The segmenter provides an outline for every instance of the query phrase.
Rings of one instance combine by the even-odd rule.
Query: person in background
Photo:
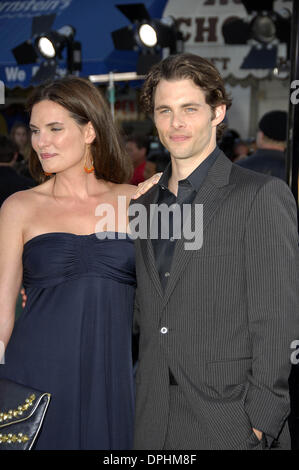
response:
[[[240,139],[240,135],[236,130],[229,128],[225,127],[227,126],[227,120],[225,119],[222,125],[224,130],[223,129],[223,133],[220,138],[217,135],[217,142],[219,147],[230,160],[233,161],[235,157],[234,150],[234,145],[236,141],[236,140]]]
[[[145,179],[144,173],[146,164],[146,158],[149,151],[149,139],[145,136],[135,134],[137,135],[131,135],[126,138],[126,145],[125,143],[126,150],[132,161],[134,169],[133,175],[130,181],[130,184],[135,185],[142,183]]]
[[[26,125],[26,124],[20,122],[16,122],[12,127],[11,130],[10,135],[12,139],[16,144],[18,146],[18,150],[21,155],[28,160],[30,153],[31,148],[30,141],[30,136],[29,129]]]
[[[233,145],[233,157],[232,161],[236,162],[237,161],[247,157],[249,152],[248,146],[246,142],[244,140],[240,139],[236,139]]]
[[[148,156],[146,160],[146,164],[144,174],[145,180],[152,177],[153,176],[157,173],[159,173],[163,172],[169,163],[170,161],[170,155],[164,152],[153,152],[148,155]]]
[[[18,147],[18,155],[15,164],[15,168],[19,174],[27,177],[31,177],[28,166],[30,153],[31,152],[30,135],[29,128],[24,123],[20,122],[16,122],[11,129],[10,135],[12,139]]]
[[[0,206],[2,205],[5,199],[16,192],[31,188],[35,186],[35,182],[31,179],[24,176],[18,174],[14,168],[18,155],[18,147],[9,137],[0,135]]]
[[[274,110],[263,115],[259,122],[256,143],[257,151],[246,158],[236,162],[240,166],[257,172],[266,174],[286,180],[286,163],[285,154],[287,135],[287,112],[279,110]]]

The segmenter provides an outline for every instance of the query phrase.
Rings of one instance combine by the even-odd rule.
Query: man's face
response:
[[[198,160],[207,157],[215,147],[216,141],[216,126],[223,120],[225,113],[225,105],[218,106],[215,110],[215,118],[212,114],[211,108],[206,102],[204,92],[189,79],[182,79],[170,81],[166,80],[161,80],[156,89],[154,101],[154,118],[159,137],[162,143],[169,151],[172,157],[179,160],[186,159]]]

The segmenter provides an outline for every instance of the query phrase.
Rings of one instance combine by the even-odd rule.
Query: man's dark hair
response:
[[[136,145],[138,149],[145,148],[146,150],[146,154],[148,154],[150,147],[150,141],[148,137],[144,135],[138,134],[131,134],[125,138],[126,142],[134,142]]]
[[[18,152],[18,148],[11,138],[8,137],[3,135],[0,135],[0,163],[10,163],[13,159],[14,155]]]
[[[215,108],[220,105],[226,105],[227,110],[231,105],[231,100],[225,89],[224,82],[218,70],[210,61],[195,54],[186,53],[182,54],[172,55],[168,57],[152,67],[146,78],[141,92],[140,99],[141,105],[147,114],[153,114],[154,108],[154,100],[156,88],[161,80],[172,80],[191,79],[195,85],[199,87],[204,93],[206,98],[206,102],[211,108],[213,119],[215,116]],[[217,137],[220,137],[226,125],[221,122],[217,127]]]

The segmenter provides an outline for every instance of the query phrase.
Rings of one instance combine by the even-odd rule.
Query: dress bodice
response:
[[[108,232],[104,239],[103,234],[78,235],[70,233],[57,232],[52,232],[39,235],[25,243],[23,254],[23,287],[51,287],[69,280],[73,280],[83,277],[99,277],[114,280],[121,283],[135,285],[135,264],[134,243],[128,234]]]

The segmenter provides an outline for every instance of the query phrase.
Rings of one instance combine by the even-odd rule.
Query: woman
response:
[[[130,449],[132,444],[134,400],[131,353],[131,330],[135,283],[134,246],[128,234],[126,214],[114,220],[114,227],[108,226],[110,237],[96,236],[94,227],[102,221],[96,215],[96,207],[106,203],[117,212],[118,196],[125,196],[127,206],[137,187],[125,184],[131,174],[127,156],[123,152],[107,106],[97,89],[87,81],[72,76],[38,87],[29,100],[30,122],[33,149],[30,159],[30,165],[33,176],[42,183],[35,188],[17,193],[6,200],[0,211],[0,337],[6,347],[5,365],[0,366],[0,376],[52,394],[52,398],[35,449]],[[14,327],[14,309],[22,279],[28,297],[25,309]]]
[[[15,164],[15,168],[18,173],[31,179],[31,176],[28,167],[28,162],[31,151],[30,138],[30,133],[28,127],[24,123],[20,122],[16,122],[12,127],[11,132],[11,137],[17,146],[19,151],[17,160]]]
[[[20,153],[24,158],[28,159],[30,154],[30,136],[28,127],[23,123],[19,122],[17,122],[12,126],[11,131],[11,137],[18,147]]]

